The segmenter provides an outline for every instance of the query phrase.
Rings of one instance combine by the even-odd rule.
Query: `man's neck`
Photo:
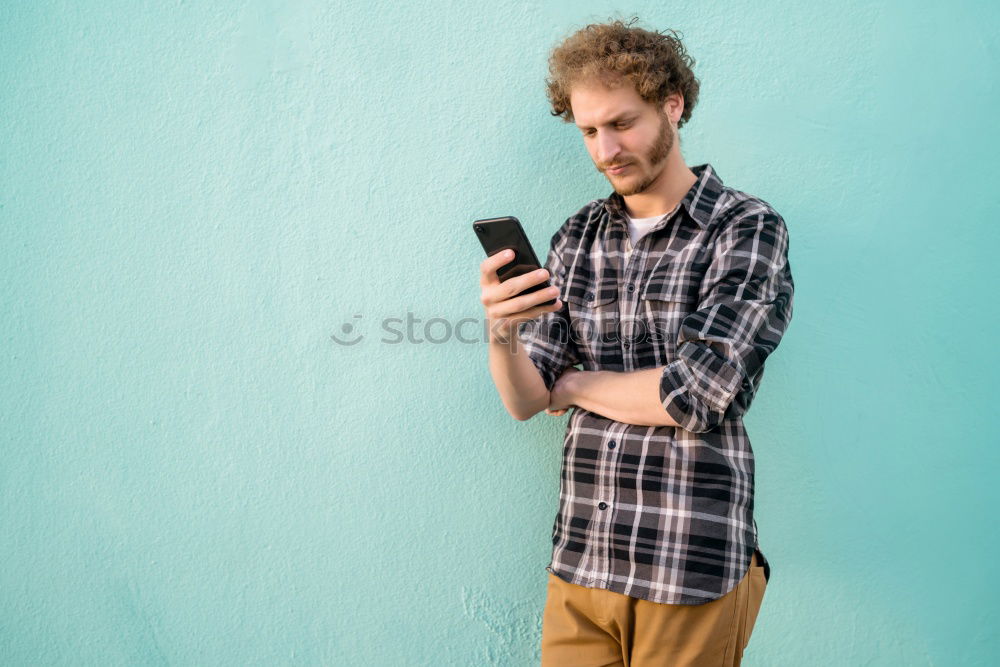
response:
[[[696,174],[688,168],[679,154],[675,153],[670,156],[667,165],[661,173],[658,179],[644,192],[623,197],[628,215],[634,218],[647,218],[665,215],[674,210],[697,180]]]

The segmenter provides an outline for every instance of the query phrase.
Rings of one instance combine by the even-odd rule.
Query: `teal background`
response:
[[[744,665],[992,665],[998,657],[997,393],[998,179],[998,4],[985,2],[891,3],[497,3],[283,2],[257,0],[241,3],[7,2],[0,6],[0,170],[2,453],[0,464],[0,660],[3,664],[130,665],[536,665],[565,416],[515,422],[503,409],[487,369],[478,279],[482,251],[469,227],[474,218],[516,214],[537,248],[582,204],[610,193],[574,129],[549,116],[543,88],[548,50],[576,27],[635,12],[646,27],[679,29],[694,58],[703,92],[681,144],[688,165],[711,162],[726,184],[768,200],[787,220],[796,290],[795,317],[746,420],[757,459],[757,522],[773,574]],[[409,315],[422,342],[393,342],[380,322]],[[434,319],[467,320],[464,344]]]

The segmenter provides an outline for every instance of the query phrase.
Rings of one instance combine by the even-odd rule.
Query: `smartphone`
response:
[[[511,278],[528,273],[542,267],[518,219],[512,216],[477,220],[473,221],[473,228],[487,255],[491,256],[505,249],[514,249],[515,255],[512,260],[497,270],[498,279],[502,282]],[[515,296],[530,293],[550,286],[549,279],[523,290]],[[556,298],[537,305],[554,305]]]

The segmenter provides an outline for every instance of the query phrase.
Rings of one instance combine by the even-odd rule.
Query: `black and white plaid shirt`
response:
[[[729,593],[748,570],[758,542],[754,515],[754,456],[743,420],[762,378],[765,359],[777,346],[792,316],[793,282],[788,259],[788,234],[783,218],[763,200],[725,186],[709,163],[690,167],[698,178],[678,207],[631,247],[624,201],[617,193],[587,203],[553,235],[546,265],[565,305],[520,326],[519,338],[549,390],[566,367],[580,364],[584,370],[631,371],[663,366],[659,393],[663,406],[680,427],[631,425],[576,407],[571,410],[563,445],[559,505],[552,530],[553,552],[548,571],[574,584],[601,588],[660,603],[701,604]],[[759,553],[769,578],[771,565]]]

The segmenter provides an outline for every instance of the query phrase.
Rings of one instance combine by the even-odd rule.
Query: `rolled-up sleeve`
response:
[[[716,429],[725,418],[743,415],[750,406],[763,374],[765,360],[777,347],[791,320],[794,285],[788,260],[788,232],[783,220],[775,211],[748,216],[729,222],[718,238],[711,262],[705,275],[697,309],[681,320],[676,343],[677,356],[666,365],[661,376],[659,394],[665,410],[683,428],[696,433]]]
[[[522,347],[539,372],[548,391],[551,391],[555,382],[565,369],[580,362],[577,346],[571,334],[568,305],[565,296],[566,266],[563,262],[563,253],[570,238],[568,221],[552,236],[545,267],[550,273],[550,284],[559,288],[562,305],[560,310],[547,312],[519,326],[519,338]]]

